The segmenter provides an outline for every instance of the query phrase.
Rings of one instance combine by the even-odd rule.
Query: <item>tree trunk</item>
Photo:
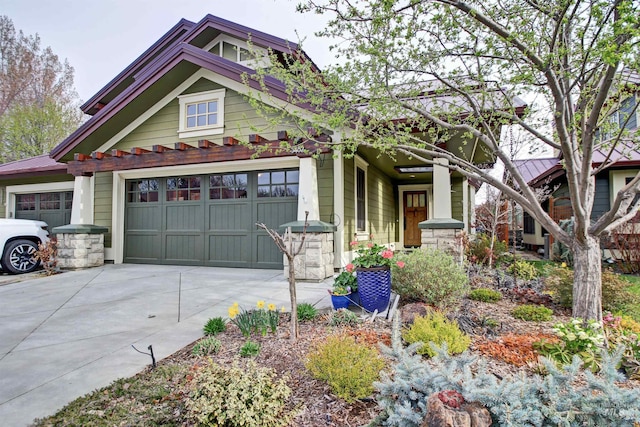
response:
[[[297,314],[297,302],[296,287],[295,274],[294,259],[295,257],[287,255],[289,262],[289,279],[288,277],[290,295],[291,309],[291,335],[290,337],[291,341],[296,341],[299,336],[299,328]]]
[[[584,242],[575,242],[573,246],[574,274],[572,316],[584,319],[590,319],[602,321],[602,299],[601,266],[600,239],[591,236],[587,236]]]

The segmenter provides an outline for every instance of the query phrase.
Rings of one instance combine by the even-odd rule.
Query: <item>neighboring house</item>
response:
[[[303,153],[262,153],[256,158],[254,149],[237,142],[278,146],[281,140],[288,139],[286,122],[278,129],[267,129],[266,122],[245,99],[259,86],[247,87],[241,75],[268,64],[268,59],[252,60],[247,42],[250,38],[253,47],[279,55],[294,54],[299,60],[312,61],[294,43],[209,15],[197,23],[182,20],[80,108],[92,117],[51,152],[52,161],[39,157],[46,164],[41,175],[28,174],[28,182],[22,178],[34,159],[0,166],[0,186],[5,186],[6,216],[23,215],[20,203],[22,193],[42,203],[47,194],[62,194],[64,208],[73,190],[72,224],[94,224],[109,229],[105,237],[105,259],[118,262],[264,268],[282,268],[283,258],[270,238],[254,224],[261,222],[272,228],[304,218],[307,210],[311,219],[336,225],[332,232],[334,268],[342,266],[351,259],[349,241],[373,237],[376,241],[399,249],[423,244],[418,224],[426,220],[456,221],[469,232],[473,220],[475,189],[466,178],[439,165],[428,166],[401,156],[395,161],[370,149],[360,148],[356,156],[348,159],[328,151],[315,158]],[[488,161],[482,150],[455,137],[445,145],[450,151],[464,149],[480,164]],[[276,102],[287,102],[283,85],[274,79],[265,80]]]
[[[67,174],[67,164],[56,162],[46,154],[31,158],[12,162],[0,165],[0,217],[10,218],[43,220],[48,223],[51,229],[57,226],[69,224],[71,217],[74,176]]]

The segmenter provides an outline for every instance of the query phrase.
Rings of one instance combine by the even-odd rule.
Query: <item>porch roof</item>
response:
[[[47,155],[46,154],[24,159],[18,160],[0,165],[0,180],[5,179],[10,179],[35,176],[57,174],[63,174],[67,172],[67,165],[56,161]]]

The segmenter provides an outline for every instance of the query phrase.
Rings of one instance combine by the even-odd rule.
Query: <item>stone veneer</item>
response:
[[[294,260],[295,279],[300,280],[321,281],[333,275],[334,271],[334,231],[337,229],[335,225],[319,221],[309,221],[303,247]],[[281,232],[291,227],[293,246],[295,251],[299,246],[303,235],[304,224],[303,220],[290,223],[279,226]],[[284,274],[287,278],[289,274],[289,265],[287,257],[283,253],[284,265]]]
[[[52,231],[56,236],[57,242],[57,254],[56,258],[58,267],[62,269],[76,269],[100,266],[104,264],[104,235],[108,230],[107,228],[93,225],[77,225],[73,224],[54,228]]]
[[[456,256],[461,254],[461,243],[459,238],[464,228],[464,223],[460,221],[452,219],[431,219],[418,223],[421,230],[421,248],[427,248],[438,249],[446,251]]]

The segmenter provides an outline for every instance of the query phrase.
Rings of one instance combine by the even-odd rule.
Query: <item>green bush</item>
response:
[[[222,345],[220,341],[216,338],[212,336],[209,336],[202,339],[197,343],[194,346],[192,350],[192,354],[197,355],[208,355],[213,353],[217,353],[220,349]]]
[[[640,296],[630,291],[631,284],[619,275],[609,270],[602,270],[602,302],[603,310],[614,312],[626,311],[627,307],[640,304]],[[556,267],[551,270],[549,276],[546,278],[545,285],[548,291],[552,294],[554,302],[564,307],[572,308],[573,278],[574,271],[568,268]]]
[[[397,262],[404,262],[404,267],[400,268],[396,263],[392,267],[392,288],[403,300],[423,302],[439,308],[446,308],[457,304],[466,294],[468,290],[468,278],[463,268],[458,265],[451,256],[442,251],[429,249],[425,250],[416,250],[409,253],[398,254],[395,258]]]
[[[474,263],[488,265],[490,260],[493,265],[499,257],[508,252],[507,244],[503,241],[499,241],[494,237],[493,249],[491,249],[491,237],[487,234],[481,233],[476,235],[475,239],[471,241],[466,245],[465,252],[467,259]]]
[[[308,321],[312,320],[317,316],[318,312],[316,308],[312,304],[306,303],[301,303],[297,305],[297,316],[298,320],[303,321]]]
[[[326,381],[334,394],[348,402],[371,395],[374,390],[373,383],[379,379],[379,374],[385,364],[383,359],[375,349],[363,344],[356,343],[354,338],[346,335],[333,335],[315,346],[308,356],[306,367],[314,377]]]
[[[249,340],[244,343],[240,349],[240,355],[243,357],[253,357],[258,355],[260,350],[260,345],[257,343]]]
[[[221,317],[216,317],[214,318],[210,318],[204,326],[203,331],[206,336],[213,336],[226,330],[226,321]]]
[[[527,321],[547,321],[551,320],[553,314],[552,310],[544,306],[540,305],[535,305],[525,304],[519,306],[512,310],[512,316],[519,319]]]
[[[528,262],[523,260],[517,260],[511,264],[508,269],[509,273],[516,276],[518,278],[528,281],[535,279],[538,275],[538,271],[535,266]]]
[[[250,362],[242,366],[235,364],[231,367],[225,368],[212,362],[197,371],[190,385],[191,390],[186,402],[187,416],[201,426],[209,426],[232,427],[238,426],[251,427],[266,427],[287,426],[295,414],[286,409],[286,404],[291,392],[284,379],[277,379],[272,369],[258,367],[255,363]]]
[[[423,345],[417,349],[417,353],[433,357],[436,353],[431,347],[429,343],[432,342],[439,346],[446,342],[449,354],[456,354],[461,353],[468,349],[471,341],[469,336],[462,332],[455,321],[450,321],[441,312],[433,312],[423,316],[417,316],[411,326],[402,330],[402,337],[407,343],[411,344],[422,341]]]
[[[492,289],[486,288],[479,288],[473,290],[469,293],[468,298],[478,301],[487,302],[496,302],[502,300],[502,294],[498,291]]]
[[[356,325],[361,322],[357,315],[353,312],[347,309],[342,308],[337,310],[333,311],[329,314],[329,324],[332,326],[352,326]]]

